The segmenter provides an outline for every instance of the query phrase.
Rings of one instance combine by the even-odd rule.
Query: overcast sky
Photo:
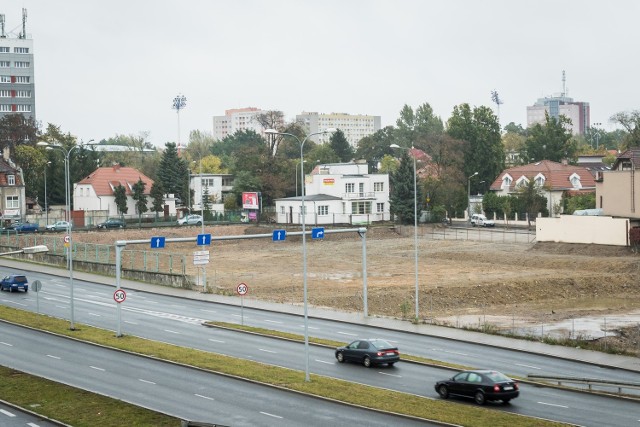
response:
[[[159,146],[178,139],[178,119],[171,100],[180,93],[187,97],[187,106],[180,114],[180,139],[185,144],[192,129],[212,133],[212,117],[232,108],[254,107],[284,111],[288,120],[303,111],[380,115],[384,126],[394,124],[404,103],[416,108],[427,101],[445,122],[456,104],[493,106],[490,92],[495,89],[504,102],[499,111],[502,126],[512,121],[526,126],[526,107],[541,97],[562,92],[562,70],[566,71],[567,96],[590,103],[592,123],[601,122],[606,130],[613,130],[608,118],[616,112],[640,109],[639,58],[638,54],[640,1],[554,0],[523,1],[503,0],[385,0],[268,0],[185,0],[181,1],[139,0],[82,1],[78,0],[0,0],[0,12],[5,15],[7,32],[20,33],[22,6],[28,10],[27,32],[34,39],[34,51],[37,119],[45,126],[51,122],[84,141],[149,132],[149,141]]]

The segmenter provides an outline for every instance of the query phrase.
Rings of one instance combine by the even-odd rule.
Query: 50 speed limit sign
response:
[[[126,299],[126,293],[123,289],[119,289],[115,291],[113,295],[114,300],[118,303],[121,303],[125,301]]]
[[[248,287],[245,283],[241,283],[237,285],[237,293],[241,296],[243,296],[247,294],[248,292]]]

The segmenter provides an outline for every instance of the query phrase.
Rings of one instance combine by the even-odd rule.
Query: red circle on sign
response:
[[[114,300],[118,303],[121,303],[125,301],[126,299],[126,293],[123,289],[119,289],[115,291],[113,295]]]
[[[245,283],[241,283],[237,285],[237,293],[241,296],[243,296],[247,294],[248,292],[248,287]]]

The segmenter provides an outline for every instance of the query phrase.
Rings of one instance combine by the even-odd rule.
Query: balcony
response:
[[[343,193],[342,198],[346,200],[358,200],[375,199],[375,193],[373,192],[352,192],[348,193]]]

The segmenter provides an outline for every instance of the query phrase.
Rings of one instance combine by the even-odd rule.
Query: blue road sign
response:
[[[317,228],[312,228],[311,235],[312,239],[323,239],[324,237],[324,228],[322,227],[315,227]]]
[[[197,244],[202,246],[203,245],[210,245],[211,243],[211,234],[198,234],[197,237]]]
[[[273,241],[284,241],[286,238],[286,230],[281,230],[274,230],[273,233]]]
[[[152,237],[150,243],[151,248],[156,248],[154,249],[160,248],[164,248],[165,246],[165,237],[161,236],[155,236],[157,237]]]

